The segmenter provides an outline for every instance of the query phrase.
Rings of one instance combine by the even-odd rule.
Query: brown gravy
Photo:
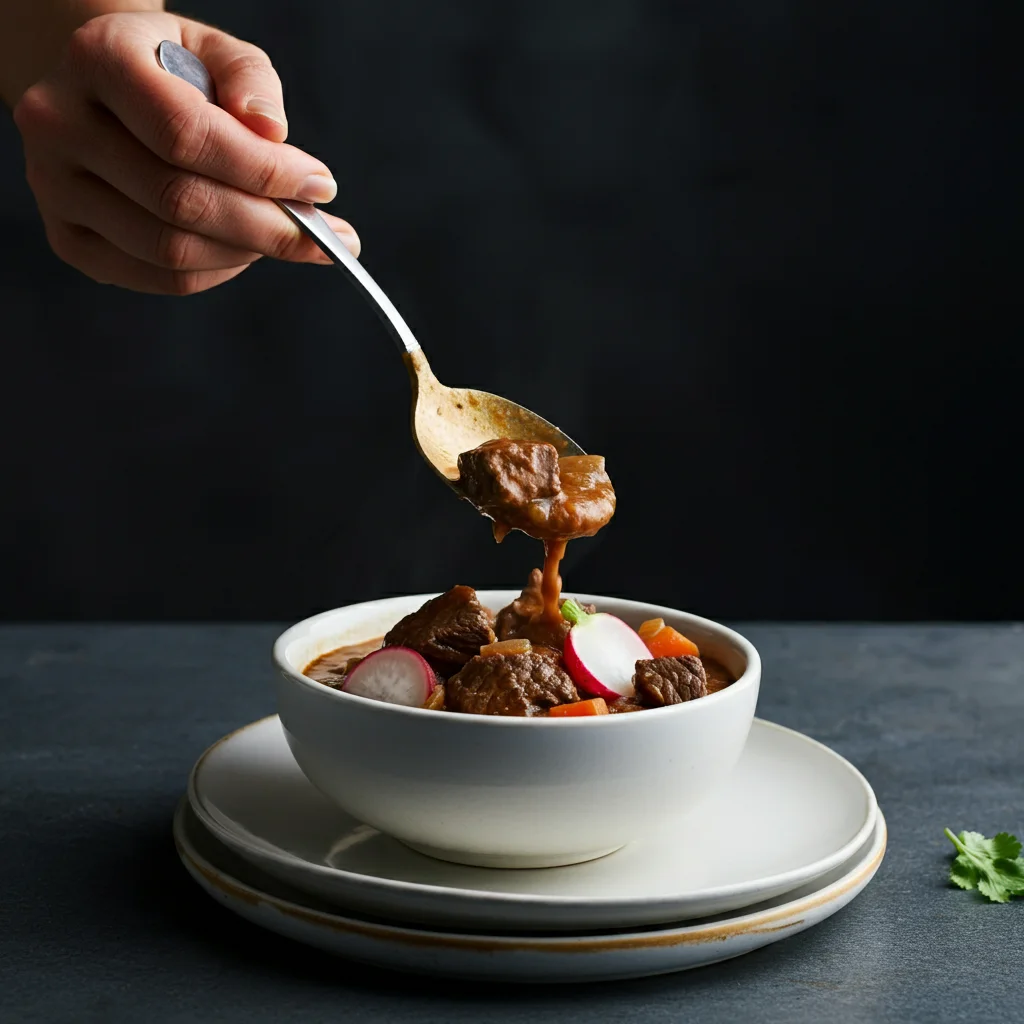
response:
[[[547,443],[502,438],[493,440],[459,456],[460,483],[466,498],[480,511],[492,519],[495,539],[500,543],[510,530],[518,530],[544,542],[545,549],[542,593],[544,598],[543,618],[551,622],[560,621],[559,601],[562,583],[559,568],[569,539],[593,535],[608,523],[615,511],[616,497],[602,456],[587,455],[559,457],[554,446]]]
[[[374,639],[340,647],[320,656],[309,663],[303,671],[303,674],[329,686],[338,687],[343,683],[350,662],[360,660],[382,647],[384,637],[379,637]]]

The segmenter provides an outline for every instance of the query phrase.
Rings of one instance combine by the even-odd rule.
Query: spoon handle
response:
[[[403,318],[388,297],[359,262],[340,241],[314,205],[289,200],[273,200],[305,234],[309,236],[340,270],[344,271],[360,293],[375,311],[402,353],[420,352],[421,347]],[[209,102],[216,104],[216,95],[213,82],[206,68],[194,54],[170,40],[164,40],[159,45],[157,55],[161,66],[171,74],[188,82],[200,90]]]
[[[295,201],[276,199],[276,203],[292,220],[303,231],[331,258],[339,269],[346,273],[350,281],[374,310],[402,353],[420,352],[421,347],[401,315],[385,293],[355,257],[341,242],[315,206]]]

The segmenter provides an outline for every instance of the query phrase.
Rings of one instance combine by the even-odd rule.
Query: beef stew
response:
[[[568,630],[547,632],[534,616],[538,603],[539,570],[534,570],[521,596],[495,614],[481,604],[473,588],[459,586],[430,601],[398,622],[382,639],[341,647],[314,660],[304,671],[307,676],[334,688],[344,689],[347,675],[370,652],[391,646],[406,647],[422,655],[431,665],[438,678],[423,707],[454,713],[546,718],[558,707],[560,716],[570,717],[579,706],[579,714],[619,714],[670,706],[717,692],[735,681],[724,665],[705,655],[654,656],[636,661],[629,691],[614,699],[596,697],[569,672],[564,652]],[[679,639],[695,649],[690,640]]]

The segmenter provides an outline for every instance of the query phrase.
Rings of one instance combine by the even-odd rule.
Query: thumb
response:
[[[186,45],[206,66],[215,83],[218,105],[248,127],[270,141],[283,143],[288,133],[281,82],[267,54],[257,46],[240,40],[216,29],[192,23]]]

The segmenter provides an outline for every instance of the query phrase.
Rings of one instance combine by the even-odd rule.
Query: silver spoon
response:
[[[374,309],[397,344],[410,375],[413,390],[412,431],[417,448],[435,471],[460,494],[457,456],[489,440],[505,437],[521,440],[537,440],[552,443],[561,456],[585,454],[581,447],[548,421],[524,407],[499,396],[477,390],[445,387],[436,379],[417,340],[391,301],[357,260],[339,240],[315,206],[289,200],[274,200],[280,208],[343,270]],[[157,55],[163,69],[197,87],[211,103],[217,103],[214,84],[205,66],[193,53],[167,39],[158,46]]]

